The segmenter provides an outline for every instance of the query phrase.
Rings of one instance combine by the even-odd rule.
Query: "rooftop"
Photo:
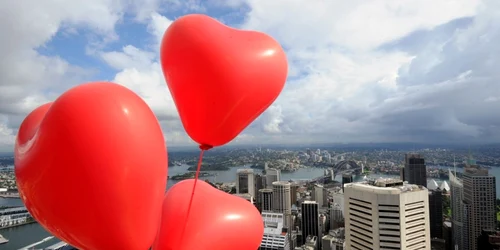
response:
[[[323,237],[323,239],[329,240],[333,242],[343,244],[345,240],[345,228],[341,227],[341,228],[330,230],[328,234]]]
[[[254,170],[252,169],[238,169],[237,172],[239,174],[253,174],[254,172]]]
[[[398,179],[390,178],[379,178],[379,179],[364,181],[363,182],[351,183],[345,185],[345,188],[350,188],[361,189],[367,191],[384,192],[382,193],[396,194],[403,193],[420,191],[427,190],[425,187],[413,184],[409,184]]]
[[[286,181],[276,181],[271,184],[273,185],[286,185],[290,186],[290,182]]]
[[[480,167],[481,166],[475,165],[469,165],[471,166],[466,166],[464,169],[464,173],[465,175],[474,176],[488,176],[489,174],[488,169]]]
[[[252,195],[251,195],[247,193],[243,193],[239,194],[232,194],[234,195],[241,198],[248,200],[251,200],[252,199]]]
[[[302,204],[317,204],[317,202],[315,201],[306,200],[302,202],[304,203]]]
[[[283,231],[283,225],[284,221],[283,214],[279,213],[274,213],[264,212],[262,213],[262,217],[264,224],[264,234],[271,235],[282,235]]]

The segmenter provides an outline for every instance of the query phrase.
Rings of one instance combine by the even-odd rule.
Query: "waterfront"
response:
[[[0,229],[0,234],[9,240],[9,242],[0,246],[0,250],[10,250],[19,248],[41,240],[51,235],[37,223],[25,225],[6,229]],[[304,168],[294,172],[281,174],[283,180],[298,179],[311,179],[323,175],[325,169],[315,168]],[[233,167],[226,171],[206,171],[218,175],[214,176],[199,178],[211,181],[222,182],[234,182],[237,169],[248,167]],[[20,199],[0,198],[0,206],[23,206],[22,202]],[[169,167],[169,176],[185,173],[189,166],[182,165],[182,166]],[[55,238],[42,244],[38,247],[46,247],[58,242],[59,241]],[[180,181],[168,180],[167,189]],[[261,171],[256,169],[255,171]]]
[[[16,249],[41,240],[51,235],[46,231],[37,223],[25,225],[6,229],[0,229],[0,234],[9,240],[9,243],[0,245],[0,250],[5,250]],[[280,178],[283,180],[291,180],[312,179],[323,175],[325,169],[321,168],[302,168],[294,172],[282,173]],[[216,175],[200,178],[214,182],[234,182],[235,180],[237,169],[244,168],[248,168],[248,166],[244,166],[242,167],[233,167],[226,171],[205,171]],[[0,198],[0,206],[21,206],[23,205],[20,199],[4,198]],[[189,166],[183,165],[181,166],[174,166],[169,168],[168,176],[173,176],[187,172]],[[491,174],[497,177],[500,177],[500,168],[496,167],[489,169]],[[46,247],[58,242],[59,241],[55,238],[42,244],[38,247]],[[180,181],[168,180],[167,189]],[[381,175],[371,175],[370,177],[375,178],[382,177]],[[497,197],[500,193],[499,186],[497,183]],[[342,176],[337,176],[336,180],[340,181]],[[361,176],[354,181],[358,181],[363,177]],[[440,184],[442,180],[435,180]],[[256,169],[255,169],[257,173],[261,171]],[[463,169],[457,169],[457,171],[461,171]],[[446,166],[442,168],[448,169]],[[399,176],[391,176],[396,178]]]

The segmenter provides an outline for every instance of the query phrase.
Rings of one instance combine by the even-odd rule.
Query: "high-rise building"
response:
[[[272,183],[273,189],[273,196],[272,194],[273,199],[272,204],[273,208],[273,212],[282,213],[285,217],[285,224],[284,222],[285,227],[291,227],[291,185],[289,182],[281,181],[276,181]]]
[[[269,169],[266,169],[266,183],[267,187],[265,188],[272,188],[272,186],[273,182],[280,181],[280,170],[271,168],[267,168]]]
[[[353,181],[353,177],[352,174],[347,173],[342,175],[342,189],[344,192],[344,185],[350,183],[354,182]]]
[[[418,154],[405,154],[404,181],[406,181],[410,184],[420,185],[426,187],[427,185],[427,177],[425,161],[423,157]]]
[[[453,247],[453,240],[452,233],[453,235],[452,225],[451,221],[444,221],[443,224],[443,238],[445,241],[445,249],[448,250],[452,250],[456,249]]]
[[[323,207],[328,207],[330,200],[330,193],[331,193],[329,189],[325,188],[323,188],[323,198],[322,196],[323,202]]]
[[[314,193],[313,191],[314,196],[314,200],[318,203],[318,205],[320,208],[324,206],[323,200],[324,201],[323,195],[324,189],[322,185],[316,184],[314,187]]]
[[[236,193],[240,194],[244,194],[247,193],[254,197],[255,197],[255,186],[254,182],[255,180],[254,173],[253,169],[238,169],[237,171],[236,186]]]
[[[291,186],[291,204],[293,205],[297,205],[298,195],[298,189],[299,185],[296,183],[292,183]]]
[[[255,194],[255,198],[257,202],[258,206],[259,204],[261,199],[260,199],[258,190],[265,188],[264,183],[263,176],[259,174],[255,174],[254,176],[254,180],[255,188],[254,186]]]
[[[340,204],[334,203],[330,208],[330,230],[333,230],[342,227],[344,227],[344,219],[342,209]]]
[[[346,249],[356,250],[361,249],[430,249],[430,235],[428,207],[428,190],[423,186],[402,183],[404,181],[393,179],[379,179],[356,183],[345,184],[345,206],[344,211],[346,234]]]
[[[262,241],[259,250],[290,250],[289,240],[288,239],[290,235],[289,231],[284,226],[285,219],[282,213],[273,213],[263,212],[262,217],[264,224],[264,233]]]
[[[319,230],[319,210],[318,212],[319,207],[317,202],[313,201],[305,201],[301,204],[302,224],[302,232],[303,240],[302,244],[306,244],[306,238],[309,236],[316,237],[317,239],[321,239],[322,237]],[[318,240],[316,244],[318,249],[320,249],[319,243],[321,240]]]
[[[462,180],[457,177],[455,173],[450,170],[449,171],[450,195],[450,201],[452,229],[452,243],[453,249],[459,249],[459,250],[463,249],[463,221],[464,217],[463,208],[463,185]]]
[[[468,211],[463,211],[467,218],[465,222],[468,230],[466,232],[469,239],[468,244],[470,250],[477,250],[477,239],[481,234],[482,230],[496,230],[496,181],[495,177],[488,174],[488,169],[480,167],[476,165],[469,165],[464,168],[463,183],[464,205],[465,203]]]
[[[260,189],[259,191],[259,195],[261,199],[260,203],[261,205],[261,211],[264,212],[271,212],[273,209],[272,203],[273,199],[273,190],[271,189]]]
[[[344,195],[342,191],[342,189],[341,188],[338,192],[334,192],[331,194],[332,200],[332,204],[339,204],[343,214],[344,214]]]
[[[467,234],[471,231],[471,230],[469,218],[470,205],[464,202],[463,202],[462,206],[463,216],[463,221],[462,226],[463,224],[462,231],[462,241],[463,249],[466,250],[471,250],[472,248],[472,240],[470,235]]]
[[[438,238],[443,239],[443,200],[442,191],[439,189],[435,190],[429,190],[429,206],[430,226],[430,230],[431,238]]]

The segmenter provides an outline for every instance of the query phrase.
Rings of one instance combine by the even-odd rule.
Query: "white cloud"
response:
[[[100,56],[107,64],[116,69],[120,70],[129,68],[140,69],[147,68],[151,67],[151,63],[153,59],[155,59],[156,55],[155,53],[143,51],[131,45],[128,45],[123,48],[123,52],[102,52]]]
[[[290,77],[283,93],[267,112],[236,139],[234,143],[302,143],[325,142],[408,141],[432,140],[446,142],[461,140],[500,140],[500,119],[494,116],[499,108],[498,98],[500,94],[498,69],[500,52],[496,43],[500,38],[500,4],[494,0],[473,0],[345,1],[315,1],[283,0],[277,1],[244,0],[210,2],[213,6],[196,1],[160,0],[135,1],[105,0],[73,1],[70,5],[55,1],[33,1],[10,1],[5,8],[0,8],[0,16],[7,21],[0,23],[0,33],[11,34],[0,42],[0,116],[6,118],[0,124],[0,152],[11,149],[19,115],[23,115],[36,106],[49,100],[73,84],[92,79],[91,71],[68,63],[62,57],[38,55],[35,49],[45,45],[59,30],[69,33],[81,32],[81,26],[94,34],[90,51],[118,71],[113,80],[133,90],[144,98],[156,113],[164,129],[169,145],[192,143],[183,130],[160,68],[158,55],[161,38],[172,20],[156,12],[175,10],[205,12],[217,7],[235,8],[235,14],[249,8],[241,28],[263,31],[270,34],[285,46],[290,64]],[[153,40],[145,50],[143,44],[128,44],[118,51],[109,51],[102,46],[119,38],[114,26],[121,21],[126,12],[134,15],[136,21],[144,23]],[[474,17],[470,26],[453,23],[463,17]]]
[[[155,12],[151,14],[151,18],[148,27],[149,32],[152,33],[157,42],[155,45],[159,52],[160,45],[164,34],[164,33],[173,21]]]

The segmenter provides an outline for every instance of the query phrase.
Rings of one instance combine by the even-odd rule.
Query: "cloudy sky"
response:
[[[161,36],[172,21],[187,13],[202,13],[212,16],[233,27],[262,31],[274,36],[286,50],[290,64],[289,77],[283,93],[269,109],[231,144],[358,142],[434,142],[441,143],[464,142],[500,142],[500,25],[500,0],[376,0],[330,0],[225,0],[196,1],[166,0],[75,0],[69,1],[49,0],[6,0],[0,6],[0,152],[12,151],[17,130],[25,115],[41,104],[53,100],[63,92],[80,83],[101,80],[113,81],[131,89],[144,98],[157,115],[170,146],[194,145],[183,130],[160,69],[158,55]]]

